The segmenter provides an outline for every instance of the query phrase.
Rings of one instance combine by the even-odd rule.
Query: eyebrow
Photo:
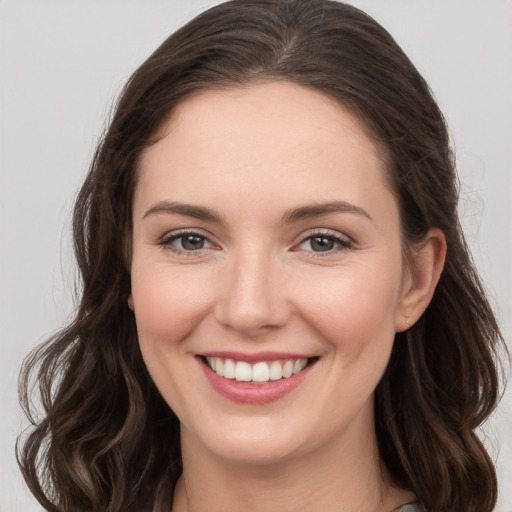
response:
[[[336,213],[352,213],[364,216],[371,220],[371,216],[363,209],[350,203],[343,201],[331,201],[333,202],[328,202],[302,206],[289,210],[284,214],[282,219],[283,223],[291,223],[316,217]]]
[[[332,202],[319,203],[297,207],[286,211],[282,218],[282,222],[287,224],[309,219],[334,213],[351,213],[361,215],[371,220],[371,216],[363,209],[350,203],[343,201],[330,201]],[[206,207],[178,202],[160,201],[146,211],[143,218],[160,213],[164,213],[179,214],[201,220],[213,222],[220,224],[224,223],[220,214],[214,210]]]
[[[147,210],[142,218],[161,213],[171,213],[178,214],[194,218],[200,220],[215,222],[221,224],[223,223],[221,216],[214,210],[201,206],[188,204],[177,202],[161,201],[156,204]]]

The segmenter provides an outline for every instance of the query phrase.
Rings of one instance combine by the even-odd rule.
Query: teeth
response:
[[[208,357],[206,358],[210,367],[214,372],[216,368],[216,358],[210,357]]]
[[[223,374],[224,377],[228,379],[234,379],[235,377],[236,366],[234,361],[230,359],[226,359],[224,363]]]
[[[224,364],[222,360],[218,358],[215,358],[215,371],[220,377],[224,376]]]
[[[294,375],[300,372],[306,365],[308,360],[302,359],[295,361],[293,369],[293,373]]]
[[[270,380],[280,380],[282,377],[282,367],[279,361],[273,361],[270,366]]]
[[[293,369],[294,365],[293,361],[289,360],[284,363],[282,370],[282,374],[283,378],[289,378],[293,373]]]
[[[252,371],[251,366],[249,363],[243,362],[237,362],[236,365],[235,376],[235,380],[248,382],[252,380]]]
[[[288,378],[298,373],[307,366],[307,359],[287,360],[282,361],[260,362],[253,365],[243,361],[235,361],[231,359],[225,359],[213,357],[207,357],[206,359],[210,368],[220,376],[228,379],[232,379],[242,382],[256,382],[260,383]]]
[[[256,382],[267,382],[270,377],[269,365],[265,362],[259,362],[254,365],[252,369],[252,380]]]

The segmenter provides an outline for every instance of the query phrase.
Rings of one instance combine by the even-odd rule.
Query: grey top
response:
[[[410,503],[403,505],[391,512],[421,512],[422,510],[419,505],[418,503]]]

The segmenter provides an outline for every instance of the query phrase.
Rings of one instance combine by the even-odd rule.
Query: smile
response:
[[[307,358],[267,361],[261,361],[254,364],[244,361],[235,361],[235,359],[215,357],[206,357],[205,359],[207,364],[217,375],[226,379],[235,380],[239,382],[252,382],[256,384],[287,379],[301,372],[308,364]]]
[[[262,353],[249,355],[230,352],[218,352],[207,354],[198,355],[197,359],[204,373],[206,379],[214,390],[225,398],[235,402],[246,404],[261,405],[281,399],[288,395],[300,385],[310,372],[319,358],[318,356],[309,357],[293,354]]]

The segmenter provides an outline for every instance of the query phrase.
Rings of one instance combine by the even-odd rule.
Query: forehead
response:
[[[204,91],[181,102],[162,127],[158,142],[146,149],[141,158],[139,181],[136,191],[141,203],[143,196],[150,196],[154,199],[163,193],[180,196],[165,199],[198,202],[211,200],[214,191],[219,201],[238,199],[241,206],[264,204],[279,197],[281,202],[291,201],[304,202],[346,199],[341,197],[350,190],[353,201],[378,188],[387,188],[385,166],[378,149],[359,120],[333,99],[321,93],[302,86],[286,82],[270,82],[239,88]]]

